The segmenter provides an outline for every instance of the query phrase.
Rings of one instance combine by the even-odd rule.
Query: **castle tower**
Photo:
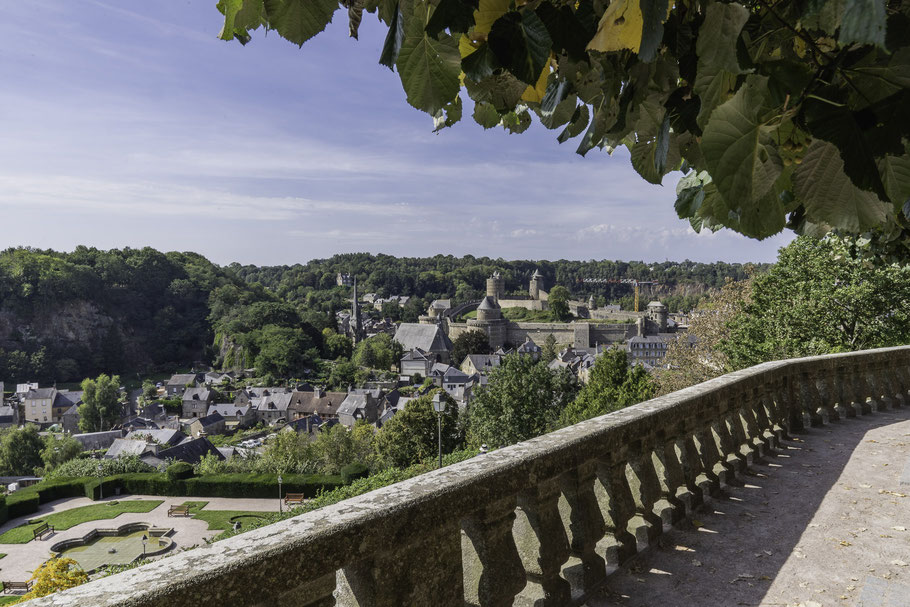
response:
[[[647,307],[647,318],[656,325],[658,332],[666,332],[668,324],[668,309],[666,305],[658,301],[651,301]]]
[[[543,276],[537,268],[531,278],[529,289],[529,295],[532,300],[540,300],[540,292],[544,290]]]
[[[477,309],[477,318],[466,321],[469,328],[481,330],[487,333],[490,345],[494,349],[504,346],[507,337],[508,321],[502,318],[501,308],[493,296],[488,295],[481,302]]]
[[[500,299],[504,299],[505,291],[505,282],[501,275],[498,271],[494,271],[491,277],[486,280],[486,295],[493,298],[497,303]]]

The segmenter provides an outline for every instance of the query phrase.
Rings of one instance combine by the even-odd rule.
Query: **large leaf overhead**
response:
[[[714,110],[705,128],[701,143],[701,150],[705,161],[720,194],[731,208],[747,208],[755,204],[768,193],[782,172],[782,163],[771,136],[775,128],[768,124],[771,120],[763,106],[766,95],[767,78],[752,75],[734,97]]]
[[[325,29],[326,25],[331,22],[333,14],[339,7],[339,0],[264,0],[265,10],[270,25],[284,38],[300,46],[308,40]],[[244,4],[249,1],[244,0]]]
[[[801,0],[795,3],[760,0],[571,0],[218,0],[217,7],[224,17],[221,38],[246,43],[261,25],[299,45],[324,28],[340,5],[348,9],[352,34],[363,11],[375,13],[388,28],[380,62],[398,71],[409,103],[431,115],[433,130],[450,127],[467,115],[483,126],[519,133],[529,129],[534,115],[547,129],[557,129],[560,144],[576,139],[571,148],[583,156],[627,146],[633,167],[650,183],[667,183],[673,170],[685,171],[684,187],[678,190],[677,210],[697,229],[725,227],[761,239],[787,226],[801,233],[821,234],[832,229],[855,231],[881,244],[888,253],[910,259],[910,49],[910,0]],[[845,186],[835,193],[832,182]]]
[[[404,37],[396,64],[407,96],[407,101],[416,108],[434,115],[455,99],[460,89],[459,75],[461,59],[456,41],[452,36],[444,34],[438,39],[430,36],[425,32],[429,7],[427,1],[415,2],[415,8],[408,23],[406,23]]]
[[[802,162],[793,174],[793,183],[795,192],[804,205],[808,218],[815,223],[825,223],[833,227],[855,232],[879,226],[887,218],[887,206],[879,200],[874,193],[858,189],[843,172],[843,162],[836,146],[827,142],[816,140],[810,145]]]

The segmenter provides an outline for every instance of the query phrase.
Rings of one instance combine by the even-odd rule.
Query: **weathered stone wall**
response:
[[[305,514],[28,603],[35,606],[126,607],[320,606],[477,605],[564,606],[602,586],[609,567],[635,556],[639,544],[656,544],[665,523],[675,523],[691,515],[703,502],[791,432],[910,403],[910,346],[767,363],[734,373]]]

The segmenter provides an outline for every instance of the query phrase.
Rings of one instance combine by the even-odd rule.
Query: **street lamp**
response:
[[[99,479],[99,500],[103,500],[103,464],[99,461],[97,468]]]
[[[441,392],[436,392],[433,398],[433,406],[438,418],[438,454],[439,462],[438,467],[442,468],[442,453],[441,430],[441,415],[445,408],[445,404],[442,400],[441,396]]]
[[[282,498],[282,477],[280,471],[277,478],[279,490],[278,494],[279,496],[279,513],[283,513]]]
[[[146,546],[148,539],[148,537],[145,533],[142,537],[142,541],[143,549],[142,558],[145,559],[146,551]]]

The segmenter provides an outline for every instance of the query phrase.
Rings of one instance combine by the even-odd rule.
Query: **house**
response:
[[[218,412],[225,420],[225,430],[233,431],[239,428],[246,428],[256,424],[257,418],[256,411],[249,405],[237,405],[231,403],[215,404],[209,406],[207,415],[211,415]]]
[[[451,341],[439,325],[433,324],[407,323],[401,323],[395,333],[394,340],[401,344],[405,351],[420,349],[430,355],[435,355],[438,362],[449,363],[453,346]]]
[[[18,407],[14,406],[4,405],[0,407],[0,428],[13,427],[18,425]]]
[[[292,392],[292,388],[272,387],[252,387],[248,386],[236,392],[234,402],[235,405],[251,405],[255,399],[277,393]]]
[[[58,390],[53,388],[39,388],[29,389],[22,397],[25,413],[25,421],[36,423],[40,425],[48,425],[62,422],[63,414],[73,406],[81,404],[83,392],[79,391]]]
[[[79,432],[79,416],[78,405],[74,404],[62,414],[61,419],[64,432],[72,434]]]
[[[530,356],[535,361],[539,360],[542,354],[542,348],[535,343],[530,337],[527,337],[525,342],[518,346],[515,350],[516,353],[520,355]]]
[[[338,410],[338,418],[339,422],[349,428],[353,427],[356,421],[363,419],[373,424],[378,418],[378,405],[377,400],[373,394],[368,392],[358,394],[353,392],[347,395]]]
[[[311,435],[315,433],[323,425],[323,421],[319,416],[314,414],[315,415],[309,415],[290,421],[283,427],[281,431],[292,431],[299,434],[304,433]]]
[[[225,431],[225,418],[219,413],[215,411],[203,417],[195,419],[188,424],[188,430],[187,434],[192,437],[221,434]]]
[[[208,406],[214,402],[214,393],[207,388],[193,387],[195,388],[188,388],[183,392],[182,405],[182,417],[186,419],[203,417],[207,414]]]
[[[165,386],[165,390],[168,397],[172,397],[182,395],[187,388],[187,386],[195,386],[199,380],[201,374],[193,373],[187,374],[174,374],[168,381]]]
[[[489,373],[494,369],[499,367],[502,360],[502,356],[495,354],[491,355],[469,354],[465,358],[460,367],[461,371],[468,375],[480,374],[485,375]]]
[[[265,394],[253,400],[250,404],[256,412],[257,420],[271,425],[288,420],[288,409],[293,397],[293,392],[286,392],[271,393]]]
[[[155,455],[158,453],[158,445],[154,443],[143,440],[133,440],[125,438],[116,438],[105,453],[104,459],[116,459],[124,457],[133,456],[140,457],[149,453]]]
[[[149,430],[135,430],[127,434],[124,438],[128,440],[140,440],[151,443],[157,444],[166,448],[172,446],[176,446],[186,439],[187,435],[180,431],[169,429],[151,429]]]
[[[232,372],[227,372],[225,373],[213,371],[205,374],[202,381],[206,384],[210,386],[233,382],[235,378],[235,374]]]
[[[170,459],[195,464],[199,462],[203,456],[210,454],[214,455],[217,459],[221,460],[225,459],[224,455],[205,437],[199,437],[197,438],[188,438],[176,446],[167,449],[161,450],[157,453],[157,457],[165,461]]]
[[[137,416],[149,420],[156,422],[166,422],[170,416],[169,416],[167,411],[163,404],[159,402],[154,402],[147,405],[138,411]]]
[[[436,356],[430,354],[419,348],[416,348],[407,352],[400,360],[400,374],[404,376],[411,377],[418,374],[424,378],[428,377],[433,364],[436,362]]]
[[[338,419],[338,409],[347,396],[347,392],[329,392],[319,389],[312,392],[306,391],[293,391],[291,402],[288,408],[289,420],[297,419],[311,415],[317,415],[323,420]]]
[[[115,440],[123,438],[124,434],[122,430],[112,430],[110,431],[96,432],[88,433],[74,434],[73,438],[79,441],[83,445],[83,450],[88,451],[107,449],[112,446]]]
[[[636,336],[630,338],[627,343],[626,350],[632,360],[646,363],[653,367],[661,365],[666,354],[670,341],[675,340],[678,335],[672,334]]]

